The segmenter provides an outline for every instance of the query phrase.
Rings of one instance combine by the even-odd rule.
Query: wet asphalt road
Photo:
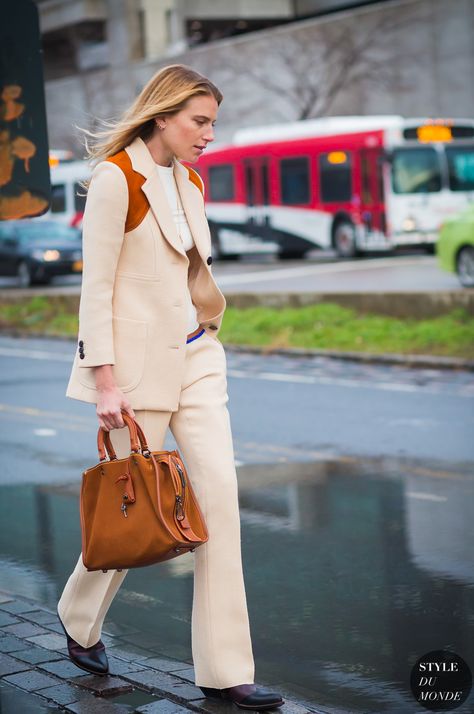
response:
[[[239,478],[243,558],[258,681],[276,686],[290,696],[335,712],[409,714],[423,711],[413,700],[408,685],[410,669],[421,654],[445,647],[459,653],[474,669],[474,532],[471,525],[474,519],[474,373],[353,363],[321,358],[295,358],[234,353],[229,349],[227,353],[229,401]],[[0,473],[0,579],[4,587],[54,607],[81,549],[77,501],[81,471],[96,462],[95,441],[97,425],[94,406],[66,399],[64,395],[76,342],[0,337],[1,388],[0,395],[2,466]],[[191,554],[155,567],[130,572],[109,611],[106,627],[123,638],[124,645],[189,660],[193,562]],[[164,448],[176,446],[170,434]],[[457,710],[461,714],[471,711],[468,704]]]
[[[337,456],[392,456],[458,462],[474,461],[474,377],[472,373],[430,369],[411,369],[398,366],[354,363],[321,357],[260,356],[229,351],[227,357],[229,402],[237,460],[241,462],[307,461],[316,458]],[[75,464],[68,475],[75,479],[78,464],[95,459],[93,435],[97,427],[94,406],[64,397],[76,342],[68,341],[0,337],[1,374],[0,409],[3,437],[15,452],[14,458],[7,457],[8,470],[0,474],[0,481],[20,480],[47,481],[63,480],[66,475],[60,470],[51,470],[40,461],[32,475],[26,465],[32,453],[48,453],[48,462],[66,452]],[[26,467],[18,470],[18,459],[24,459]],[[170,434],[168,444],[174,443]]]

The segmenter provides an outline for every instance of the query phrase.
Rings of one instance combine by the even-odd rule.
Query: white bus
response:
[[[51,150],[49,156],[51,181],[51,209],[36,220],[56,220],[71,226],[81,228],[86,196],[86,191],[79,185],[80,181],[90,178],[91,172],[87,162],[73,159],[71,152],[65,151]]]

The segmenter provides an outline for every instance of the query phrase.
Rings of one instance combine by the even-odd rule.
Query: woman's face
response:
[[[212,95],[199,95],[189,99],[185,107],[174,115],[166,115],[158,120],[165,128],[158,131],[166,148],[174,155],[180,159],[191,163],[195,163],[207,145],[214,140],[214,132],[213,127],[217,119],[218,103]]]

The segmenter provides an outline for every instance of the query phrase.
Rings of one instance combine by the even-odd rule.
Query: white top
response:
[[[188,251],[195,245],[177,189],[176,182],[174,178],[174,167],[155,164],[161,181],[164,187],[165,191],[175,223],[177,232],[181,238],[185,250]],[[188,308],[188,334],[196,329],[199,325],[197,318],[196,308],[192,302],[190,293],[188,288],[186,295],[186,300]]]
[[[178,233],[181,237],[185,250],[188,251],[195,245],[177,189],[176,182],[174,178],[174,170],[173,166],[164,166],[156,164],[159,175],[164,187],[177,229]]]

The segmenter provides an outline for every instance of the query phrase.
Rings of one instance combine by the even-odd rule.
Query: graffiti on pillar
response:
[[[33,191],[29,188],[27,182],[22,180],[22,174],[27,176],[30,172],[30,163],[37,151],[35,143],[17,130],[25,113],[26,107],[22,100],[22,87],[16,84],[8,84],[0,87],[0,220],[14,219],[40,215],[47,210],[49,203],[48,199],[39,192]],[[24,171],[15,174],[15,168],[19,161]]]

